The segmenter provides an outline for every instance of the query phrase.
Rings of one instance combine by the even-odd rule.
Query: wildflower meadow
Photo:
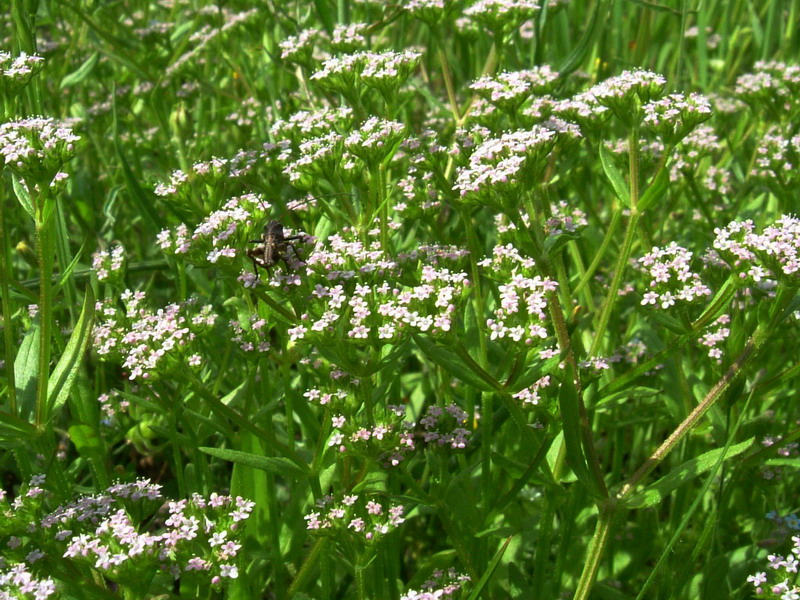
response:
[[[155,600],[800,599],[800,403],[800,0],[168,0],[0,0],[0,599]]]

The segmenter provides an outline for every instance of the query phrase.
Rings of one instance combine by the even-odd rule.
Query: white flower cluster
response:
[[[641,305],[658,305],[663,309],[667,309],[679,302],[689,303],[711,294],[711,290],[702,282],[699,275],[691,270],[692,253],[674,242],[664,248],[654,247],[651,252],[638,260],[645,267],[651,279],[649,284],[650,290],[644,294]]]
[[[367,164],[378,164],[390,158],[396,150],[405,137],[405,127],[403,123],[371,117],[358,128],[350,133],[344,140],[344,147],[354,155],[359,157]]]
[[[354,93],[357,81],[378,90],[385,95],[397,90],[419,63],[421,52],[406,50],[399,52],[392,51],[378,52],[363,51],[332,57],[323,61],[322,68],[313,73],[310,79],[324,86],[347,95]]]
[[[486,325],[490,332],[490,339],[508,339],[530,345],[536,340],[546,339],[548,334],[545,324],[547,320],[547,295],[557,288],[557,282],[537,275],[531,276],[523,274],[535,266],[533,259],[524,256],[510,244],[494,246],[492,256],[478,262],[478,265],[493,271],[495,276],[503,281],[498,287],[500,295],[499,305],[493,312],[494,318],[486,320]]]
[[[471,84],[470,88],[488,101],[506,109],[513,109],[520,105],[529,97],[534,94],[539,95],[546,93],[558,79],[559,73],[552,70],[547,64],[532,69],[519,71],[504,72],[492,77],[482,77]]]
[[[470,156],[468,166],[458,169],[456,181],[453,187],[463,197],[479,194],[494,188],[509,188],[520,182],[528,166],[547,155],[552,148],[557,136],[556,130],[535,124],[530,130],[519,130],[503,134],[498,138],[489,138],[478,145]]]
[[[47,184],[57,176],[60,168],[64,163],[73,157],[76,151],[76,144],[81,138],[73,132],[69,125],[53,118],[37,117],[31,117],[21,120],[0,124],[0,155],[4,160],[5,164],[22,176],[28,176],[36,180],[47,180]]]
[[[711,107],[707,98],[699,94],[691,93],[688,97],[683,94],[671,94],[663,98],[648,103],[643,106],[644,118],[644,124],[656,132],[667,145],[674,145],[694,129],[697,125],[710,118],[711,114]]]
[[[92,270],[96,272],[98,281],[106,281],[115,273],[121,272],[125,257],[125,252],[123,246],[119,244],[115,244],[108,250],[100,251],[93,254]]]
[[[790,279],[794,282],[800,269],[800,219],[791,215],[782,215],[775,223],[764,228],[761,234],[755,232],[753,221],[731,222],[727,227],[715,229],[716,237],[712,246],[726,262],[744,278],[750,278],[757,283],[770,275],[778,279]]]
[[[5,51],[0,50],[0,100],[4,97],[9,98],[15,95],[28,84],[33,77],[44,67],[44,58],[38,55],[29,55],[24,52],[15,57],[11,54]]]
[[[493,31],[515,29],[527,20],[532,18],[540,8],[539,4],[532,0],[478,0],[464,10],[464,15],[470,19],[483,24]]]

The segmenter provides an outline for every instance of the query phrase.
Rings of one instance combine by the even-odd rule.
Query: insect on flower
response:
[[[256,246],[245,253],[252,261],[256,274],[259,266],[265,269],[271,278],[272,274],[271,269],[281,260],[290,268],[288,252],[290,248],[298,261],[302,262],[300,255],[293,242],[314,240],[313,238],[304,234],[299,235],[285,236],[283,226],[278,220],[271,220],[265,226],[260,239],[248,241]],[[314,206],[320,198],[339,196],[350,196],[350,193],[334,193],[316,197],[309,195],[301,200],[294,200],[287,203],[287,207],[294,211],[307,210],[309,206]]]
[[[253,248],[248,250],[246,254],[252,260],[256,273],[259,266],[265,269],[271,278],[271,270],[281,259],[289,267],[287,256],[288,249],[291,248],[297,259],[301,260],[297,250],[292,242],[306,238],[302,235],[285,236],[283,226],[279,221],[271,220],[265,226],[261,238],[257,240],[250,240],[249,242],[257,245]]]

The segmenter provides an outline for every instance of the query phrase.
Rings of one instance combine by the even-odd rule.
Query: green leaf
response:
[[[696,322],[706,325],[714,321],[725,312],[736,291],[738,290],[740,285],[738,275],[733,273],[720,288]]]
[[[627,0],[629,3],[639,5],[639,6],[656,12],[660,12],[670,14],[674,16],[680,16],[681,12],[670,7],[661,5],[654,2],[649,2],[642,0]],[[696,13],[696,11],[691,11],[689,12]]]
[[[631,208],[631,201],[629,189],[621,174],[614,164],[613,157],[611,153],[602,143],[599,147],[599,151],[602,167],[614,190],[617,196],[627,208]]]
[[[644,508],[657,505],[673,491],[680,486],[690,481],[699,475],[713,469],[718,463],[731,458],[747,450],[754,443],[754,437],[739,444],[730,447],[726,453],[724,448],[715,449],[685,462],[657,481],[631,496],[625,505],[631,508]]]
[[[24,440],[32,440],[36,435],[36,427],[29,422],[7,412],[0,412],[0,447],[8,449],[18,447],[22,445]]]
[[[579,400],[574,381],[574,370],[571,365],[568,365],[561,383],[558,401],[561,414],[567,463],[579,481],[584,484],[591,493],[599,497],[600,495],[590,475],[585,458],[581,441],[580,423]]]
[[[31,198],[27,188],[22,182],[16,174],[12,174],[12,185],[15,195],[22,206],[31,218],[35,219],[35,209]]]
[[[106,457],[106,451],[102,440],[97,431],[88,425],[79,424],[69,427],[68,432],[71,440],[79,454],[91,462],[102,463]]]
[[[88,77],[99,61],[100,53],[99,51],[95,51],[80,67],[71,73],[67,74],[62,80],[60,84],[60,90],[80,83]]]
[[[337,18],[335,13],[336,9],[335,4],[324,0],[312,0],[320,20],[329,34],[333,31]]]
[[[66,401],[73,386],[80,367],[81,361],[86,352],[91,336],[94,313],[94,295],[90,286],[87,286],[81,314],[62,354],[48,382],[48,415],[54,415]]]
[[[662,390],[643,386],[633,386],[620,391],[613,392],[598,399],[595,405],[598,408],[605,405],[614,404],[620,404],[628,401],[634,399],[638,400],[656,395],[662,392]]]
[[[584,32],[580,40],[574,46],[572,51],[562,63],[558,65],[557,70],[562,79],[578,68],[593,46],[596,39],[599,34],[603,29],[597,22],[601,12],[605,12],[609,5],[609,0],[602,0],[599,2],[595,3],[592,13],[587,20]]]
[[[488,566],[487,569],[478,581],[468,597],[468,600],[475,600],[480,597],[482,591],[490,579],[497,568],[507,548],[511,541],[513,536],[509,536],[495,554]]]
[[[422,336],[414,334],[414,339],[420,349],[427,357],[466,384],[482,391],[504,391],[503,387],[479,366],[473,360],[471,365],[467,366],[463,358],[450,349],[434,343]]]
[[[38,359],[40,343],[39,329],[40,325],[39,319],[36,318],[33,325],[23,339],[16,357],[14,367],[15,373],[16,395],[19,403],[18,410],[18,416],[27,421],[33,413],[36,400],[39,366]]]
[[[800,458],[786,458],[780,457],[778,458],[773,458],[766,461],[765,460],[765,464],[769,466],[785,466],[795,468],[800,468]]]
[[[647,210],[650,206],[663,197],[669,185],[669,177],[668,170],[663,166],[654,178],[639,200],[637,207],[641,213]]]
[[[61,274],[54,288],[54,296],[70,278],[73,271],[79,262],[82,255],[87,245],[88,240],[85,240],[78,251]]]
[[[663,311],[657,308],[652,310],[648,311],[648,315],[659,324],[673,332],[680,335],[688,333],[689,329],[686,324]]]
[[[199,447],[200,451],[211,456],[227,461],[279,475],[289,479],[299,479],[308,475],[308,471],[304,471],[293,462],[288,459],[281,457],[267,457],[235,450],[206,447]]]

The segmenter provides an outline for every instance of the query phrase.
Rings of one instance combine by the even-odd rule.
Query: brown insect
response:
[[[276,220],[272,220],[265,225],[261,238],[257,240],[250,240],[249,243],[258,244],[246,253],[253,263],[255,273],[259,266],[265,269],[271,278],[272,274],[271,270],[281,259],[289,268],[289,263],[287,259],[287,252],[290,247],[297,259],[301,260],[296,248],[292,242],[303,239],[304,235],[285,236],[282,224]]]

